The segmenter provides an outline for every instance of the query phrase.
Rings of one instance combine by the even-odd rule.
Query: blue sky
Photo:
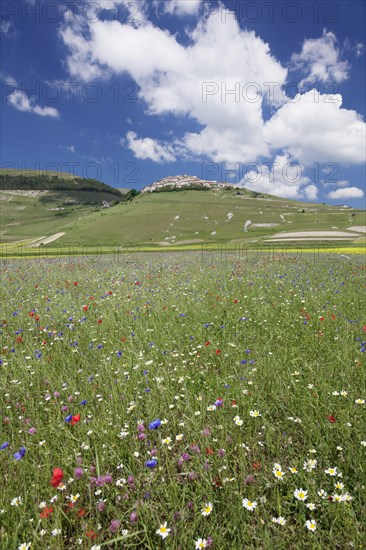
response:
[[[128,2],[119,0],[67,1],[4,0],[1,6],[2,167],[62,170],[97,179],[118,187],[141,188],[167,175],[190,174],[203,178],[229,182],[289,198],[365,208],[365,3],[361,1],[318,2],[306,1],[284,2],[176,0],[144,0]]]

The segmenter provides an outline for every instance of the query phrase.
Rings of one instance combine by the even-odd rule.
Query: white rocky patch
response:
[[[252,223],[252,221],[251,220],[247,220],[244,224],[243,232],[244,230],[244,232],[248,232],[248,228]]]

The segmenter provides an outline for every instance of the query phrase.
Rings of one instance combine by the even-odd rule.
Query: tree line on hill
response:
[[[77,178],[73,179],[63,179],[56,176],[51,176],[46,174],[32,175],[20,175],[0,174],[0,190],[41,190],[64,191],[104,192],[114,195],[121,199],[126,198],[119,190],[108,185],[93,179]]]

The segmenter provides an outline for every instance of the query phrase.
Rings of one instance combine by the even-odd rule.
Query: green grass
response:
[[[164,248],[160,243],[169,242],[176,246],[181,241],[190,241],[199,249],[202,243],[260,244],[274,234],[283,231],[330,230],[335,227],[341,230],[353,225],[366,225],[365,211],[317,204],[304,203],[268,196],[262,199],[253,199],[248,191],[237,197],[234,191],[186,191],[139,195],[133,202],[122,203],[109,209],[94,211],[85,202],[94,199],[81,193],[73,199],[84,201],[81,205],[68,206],[63,214],[48,212],[47,208],[66,202],[60,195],[42,198],[13,197],[11,201],[2,201],[1,241],[8,242],[47,236],[63,230],[66,234],[57,241],[57,246],[82,245],[90,244],[107,247],[132,243],[144,247],[148,246]],[[277,223],[276,227],[249,227],[248,233],[243,231],[246,220],[256,223]],[[90,193],[100,202],[108,198],[99,193]],[[350,240],[341,242],[351,245],[358,237],[350,233]],[[317,246],[317,242],[309,241],[306,246]],[[235,214],[231,220],[226,219],[229,212]],[[364,244],[364,236],[359,243]],[[283,243],[276,243],[280,248]]]
[[[90,549],[93,545],[116,549],[194,548],[199,537],[207,540],[213,548],[313,549],[366,547],[365,515],[366,441],[365,256],[308,255],[300,261],[282,254],[250,257],[244,261],[187,253],[182,254],[149,254],[124,257],[103,256],[99,261],[62,258],[51,260],[3,260],[2,297],[2,352],[0,370],[0,445],[9,441],[9,447],[1,450],[0,547],[11,550],[28,541],[33,548],[68,549]],[[53,488],[50,482],[55,467],[63,469],[65,487]],[[165,521],[170,532],[164,542],[156,531]],[[306,503],[293,497],[296,489],[308,490]],[[243,498],[258,503],[253,512],[242,507]],[[64,421],[67,414],[82,416],[74,426]],[[149,430],[149,423],[157,418],[165,422],[156,430]],[[156,454],[157,466],[150,470],[144,463]],[[317,529],[309,532],[304,522],[315,518]],[[285,474],[281,481],[273,474],[277,463]],[[27,453],[18,461],[13,456],[23,445]],[[212,502],[212,512],[205,518],[201,508]],[[272,518],[282,516],[287,521],[284,526],[273,523]],[[341,477],[328,475],[327,468],[336,468]],[[40,516],[45,507],[53,509],[48,518]],[[314,469],[303,465],[310,459],[317,460]],[[22,505],[11,505],[14,498],[22,497]],[[333,495],[350,495],[338,503]],[[69,507],[71,495],[78,496],[74,505]],[[224,406],[211,407],[221,397]],[[313,511],[305,506],[311,502],[317,508]],[[250,415],[258,409],[260,417]]]

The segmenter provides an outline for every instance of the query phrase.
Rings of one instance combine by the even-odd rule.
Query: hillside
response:
[[[77,177],[66,173],[58,173],[46,171],[41,172],[25,170],[12,170],[2,169],[0,172],[0,191],[5,190],[32,191],[69,191],[78,192],[82,191],[89,192],[108,193],[121,199],[122,194],[119,190],[96,180]]]
[[[57,242],[47,245],[61,247],[94,245],[113,248],[131,243],[143,248],[168,250],[177,247],[199,248],[205,243],[224,243],[231,247],[242,245],[254,246],[271,243],[282,247],[285,242],[299,242],[311,246],[320,242],[357,246],[365,243],[365,211],[327,205],[306,203],[265,195],[259,195],[246,190],[228,189],[211,189],[206,191],[182,190],[178,192],[142,193],[129,202],[121,202],[107,209],[79,204],[64,206],[64,210],[51,210],[60,207],[60,199],[53,196],[27,197],[1,193],[2,203],[2,220],[0,240],[5,243],[28,242],[58,234]],[[91,199],[100,193],[91,193]]]

